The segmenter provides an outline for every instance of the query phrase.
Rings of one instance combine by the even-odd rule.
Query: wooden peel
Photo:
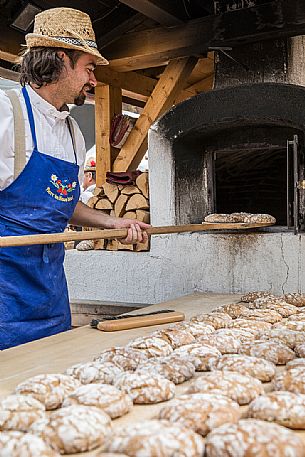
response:
[[[60,243],[68,241],[91,240],[100,239],[119,239],[127,237],[127,229],[106,229],[104,230],[98,230],[78,232],[71,232],[44,234],[0,237],[0,247],[24,246],[28,245],[45,244]],[[176,226],[149,227],[146,231],[149,235],[192,232],[219,230],[239,230],[256,228],[274,225],[270,223],[204,223],[200,224],[191,224]]]
[[[96,327],[99,330],[108,332],[125,330],[128,329],[144,327],[176,322],[182,321],[185,319],[185,315],[180,312],[173,311],[171,312],[154,314],[152,315],[138,315],[134,317],[123,317],[117,320],[103,320],[98,323]]]

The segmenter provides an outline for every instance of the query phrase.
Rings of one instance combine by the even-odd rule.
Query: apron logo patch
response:
[[[51,185],[52,183],[52,191],[50,186],[46,187],[46,191],[49,195],[57,200],[64,202],[69,202],[73,200],[74,198],[73,193],[77,185],[77,181],[70,182],[70,181],[66,179],[62,180],[58,178],[55,174],[52,174],[50,180]]]

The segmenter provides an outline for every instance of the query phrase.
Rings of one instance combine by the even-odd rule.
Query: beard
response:
[[[85,85],[80,92],[78,96],[74,98],[74,103],[76,106],[80,106],[83,105],[86,99],[87,90],[91,90],[91,86]]]

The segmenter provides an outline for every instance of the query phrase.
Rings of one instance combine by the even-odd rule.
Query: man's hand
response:
[[[126,238],[118,240],[123,244],[127,244],[146,243],[148,239],[147,232],[144,230],[152,226],[140,221],[133,219],[129,219],[117,218],[114,225],[116,229],[128,228],[128,233]]]

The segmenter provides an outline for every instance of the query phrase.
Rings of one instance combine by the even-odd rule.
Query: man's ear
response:
[[[58,51],[57,54],[61,60],[64,60],[64,58],[66,54],[65,55],[64,51]]]

